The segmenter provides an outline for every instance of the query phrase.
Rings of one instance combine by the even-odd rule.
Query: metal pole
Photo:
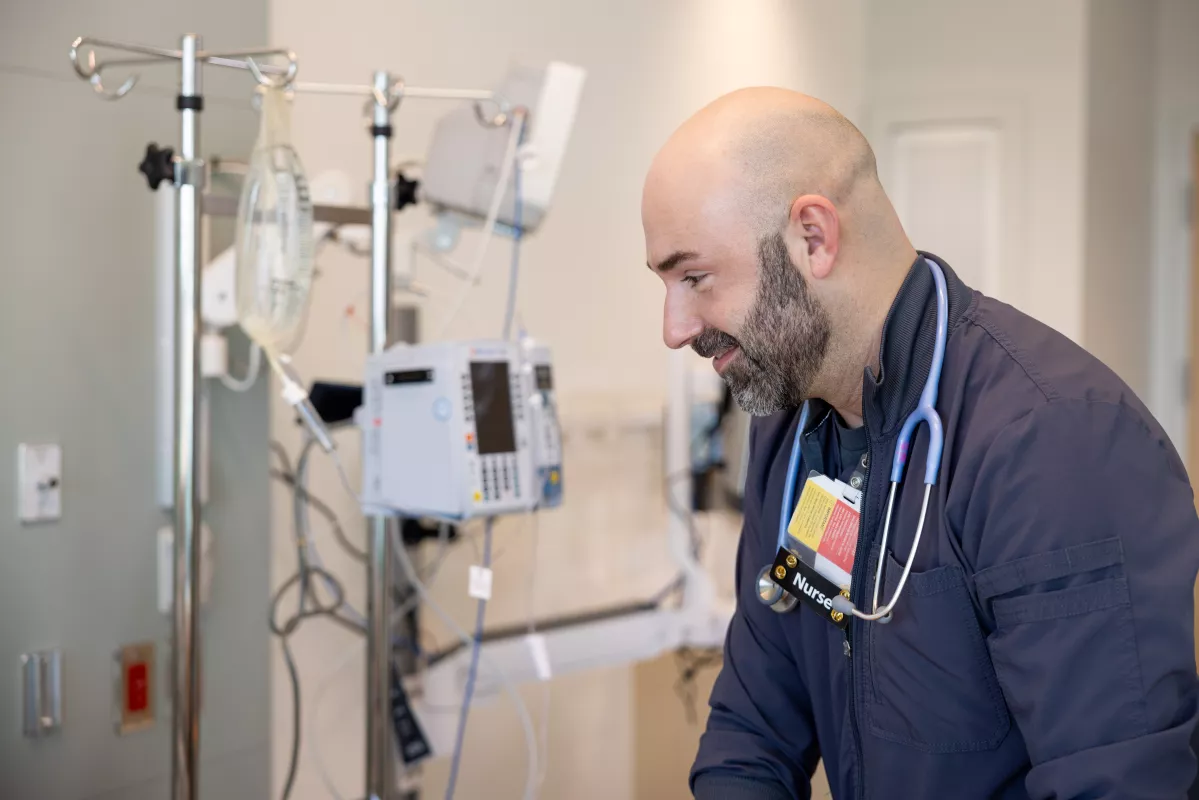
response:
[[[394,786],[394,751],[390,726],[390,593],[392,582],[392,554],[389,544],[388,517],[375,517],[369,521],[369,541],[367,595],[368,640],[367,649],[367,799],[372,800],[389,800]],[[389,327],[392,293],[391,266],[392,261],[391,196],[389,173],[391,125],[392,78],[386,71],[378,71],[374,76],[375,97],[372,132],[374,147],[374,167],[370,194],[372,218],[370,348],[373,353],[381,352],[390,344]]]
[[[199,115],[202,105],[200,65],[196,57],[202,46],[200,37],[189,33],[181,38],[181,81],[177,106],[181,114],[180,158],[176,164],[177,206],[177,272],[175,286],[176,354],[175,401],[175,451],[173,657],[173,738],[172,775],[174,800],[194,800],[198,797],[200,674],[200,645],[198,631],[200,498],[197,488],[198,461],[197,412],[199,401],[198,325],[201,313],[199,262],[202,165],[199,161]]]

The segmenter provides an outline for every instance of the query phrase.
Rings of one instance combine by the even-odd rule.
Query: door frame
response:
[[[954,92],[936,94],[916,93],[910,95],[896,94],[868,103],[865,110],[863,130],[875,150],[882,182],[888,191],[894,167],[891,149],[891,134],[897,130],[930,126],[986,126],[1000,135],[1000,215],[1004,226],[999,266],[995,279],[994,293],[1018,306],[1026,305],[1025,289],[1032,283],[1034,275],[1022,273],[1023,263],[1013,255],[1024,251],[1028,235],[1025,205],[1020,201],[1027,187],[1026,172],[1028,152],[1028,115],[1023,103],[1009,96],[984,92],[965,95]],[[935,243],[912,242],[917,247],[935,248]]]
[[[1154,229],[1153,238],[1150,349],[1150,394],[1148,404],[1193,474],[1199,470],[1199,464],[1191,463],[1189,414],[1192,401],[1199,403],[1199,397],[1190,398],[1190,369],[1199,369],[1199,352],[1194,355],[1192,368],[1191,337],[1192,249],[1188,185],[1195,168],[1192,160],[1195,138],[1199,133],[1199,103],[1188,107],[1174,109],[1158,127],[1152,207]]]

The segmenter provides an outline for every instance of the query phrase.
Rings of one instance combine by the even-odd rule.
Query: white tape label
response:
[[[469,584],[468,593],[471,598],[487,601],[491,599],[492,590],[493,574],[491,570],[477,565],[472,565],[469,569]]]

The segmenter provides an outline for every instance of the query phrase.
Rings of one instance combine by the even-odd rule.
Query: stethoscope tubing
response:
[[[933,359],[917,408],[906,418],[896,443],[890,479],[891,483],[874,582],[871,613],[861,612],[848,597],[840,595],[832,599],[833,610],[867,621],[888,622],[910,574],[925,525],[931,491],[937,482],[943,448],[943,430],[941,418],[935,409],[948,335],[948,302],[946,282],[940,266],[931,259],[925,258],[934,278],[937,306],[936,327]],[[878,603],[892,515],[898,487],[902,482],[913,433],[921,421],[929,426],[929,443],[924,472],[925,491],[916,533],[900,578],[890,600],[880,610]],[[787,475],[779,521],[777,549],[786,549],[789,517],[793,510],[794,494],[801,462],[801,442],[809,417],[809,403],[805,402],[802,407],[788,464]],[[790,610],[793,605],[785,607],[776,601],[770,605],[778,611]]]

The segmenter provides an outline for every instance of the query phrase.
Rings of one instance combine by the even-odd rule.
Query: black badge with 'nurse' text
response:
[[[793,553],[784,548],[780,548],[771,569],[771,579],[784,590],[797,598],[824,619],[840,629],[844,629],[848,623],[846,616],[832,608],[832,601],[838,594],[846,594],[837,586],[801,560]]]

